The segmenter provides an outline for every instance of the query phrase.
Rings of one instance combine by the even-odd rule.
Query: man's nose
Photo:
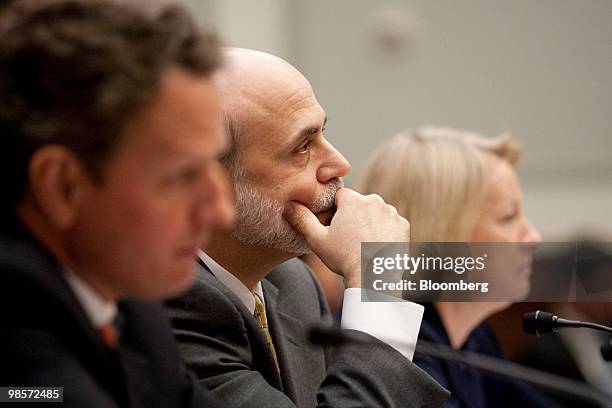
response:
[[[236,218],[235,204],[233,192],[229,177],[226,171],[219,163],[215,162],[209,168],[200,192],[200,198],[196,212],[196,222],[209,232],[213,229],[228,229],[232,227]]]
[[[325,152],[321,164],[317,170],[317,180],[322,183],[325,183],[334,178],[344,177],[350,171],[351,167],[348,161],[328,142],[324,139],[324,150]]]

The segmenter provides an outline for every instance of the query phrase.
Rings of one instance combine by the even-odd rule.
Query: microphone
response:
[[[454,363],[464,364],[480,371],[484,374],[524,381],[531,384],[571,397],[575,400],[588,401],[605,406],[612,406],[612,397],[577,381],[528,367],[509,361],[473,352],[455,350],[448,346],[427,341],[419,340],[414,352]],[[358,331],[344,330],[337,326],[315,325],[309,330],[309,339],[312,344],[324,346],[333,346],[345,344],[376,346],[381,346],[380,342],[372,337]]]
[[[559,328],[569,327],[578,328],[587,328],[612,333],[612,328],[602,325],[590,322],[570,320],[561,318],[551,313],[541,311],[540,309],[534,312],[529,312],[524,315],[522,323],[523,331],[527,333],[536,335],[539,337],[546,334],[558,332]]]
[[[536,335],[540,337],[545,334],[552,333],[557,333],[560,327],[580,327],[579,322],[560,318],[557,316],[550,313],[538,310],[534,312],[529,312],[524,315],[522,323],[523,331],[527,333]]]

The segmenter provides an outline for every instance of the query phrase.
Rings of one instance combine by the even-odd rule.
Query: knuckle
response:
[[[371,194],[367,196],[370,200],[376,202],[380,203],[384,203],[384,201],[380,195],[376,194]]]
[[[405,223],[404,223],[406,231],[410,232],[411,227],[410,223],[406,220],[405,219]]]
[[[405,218],[400,215],[398,215],[399,219],[400,219],[400,223],[405,226],[408,227],[410,226],[410,222]]]

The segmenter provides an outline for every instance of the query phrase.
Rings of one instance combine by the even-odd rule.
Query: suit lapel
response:
[[[122,374],[128,406],[133,407],[150,407],[155,406],[159,402],[155,400],[155,374],[152,369],[148,358],[143,349],[143,342],[147,337],[147,333],[141,330],[141,323],[138,321],[139,317],[130,302],[121,302],[119,305],[119,312],[116,325],[119,333],[119,345],[117,349],[114,353],[120,370]]]
[[[216,278],[208,266],[198,257],[197,259],[198,267],[196,271],[198,276],[198,279],[204,283],[213,286],[230,298],[244,317],[250,317],[253,322],[255,322],[253,315],[249,311],[244,304],[236,294],[224,284]],[[250,319],[244,319],[248,321]]]
[[[154,384],[152,377],[154,374],[146,357],[141,353],[126,346],[120,345],[117,351],[120,366],[125,381],[128,401],[130,407],[152,407],[156,405]]]
[[[253,357],[253,362],[252,369],[260,372],[267,382],[282,392],[286,393],[281,377],[277,371],[276,366],[265,336],[259,323],[239,298],[224,284],[214,277],[214,275],[208,266],[198,257],[198,269],[197,271],[198,277],[203,283],[212,285],[226,295],[236,306],[243,318],[248,336],[254,340],[251,344],[251,353]],[[271,333],[275,346],[277,339],[275,338],[269,313],[268,298],[268,294],[264,288],[264,295],[266,306],[266,312]],[[279,359],[279,365],[281,365],[280,357]],[[277,296],[272,295],[274,299]]]

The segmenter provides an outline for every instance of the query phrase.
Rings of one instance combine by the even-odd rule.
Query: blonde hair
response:
[[[482,187],[487,175],[501,159],[515,167],[522,153],[522,146],[508,133],[492,138],[488,138],[466,131],[449,128],[425,127],[403,132],[380,145],[371,156],[357,183],[357,190],[365,194],[379,194],[388,203],[396,207],[400,215],[408,219],[411,225],[411,242],[455,242],[468,241],[478,213]]]

